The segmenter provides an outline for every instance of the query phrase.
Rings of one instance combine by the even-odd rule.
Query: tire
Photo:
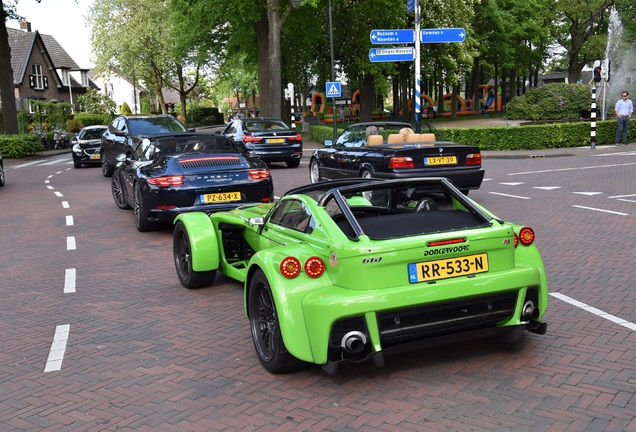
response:
[[[78,169],[82,167],[82,164],[78,162],[74,162],[74,168]]]
[[[216,270],[201,272],[194,271],[192,268],[192,251],[186,227],[180,220],[176,225],[173,236],[173,253],[176,270],[179,280],[184,287],[191,289],[201,288],[210,286],[214,281],[216,274]]]
[[[117,173],[112,176],[111,185],[111,189],[113,198],[118,208],[123,209],[130,209],[131,207],[127,200],[126,191],[125,187],[123,186],[120,173]]]
[[[258,358],[263,367],[270,373],[281,373],[296,370],[302,367],[305,363],[295,358],[288,352],[282,339],[277,312],[270,286],[264,273],[258,269],[249,283],[248,307],[250,326],[253,341]]]
[[[0,187],[6,186],[5,185],[5,176],[4,169],[2,165],[0,165]]]
[[[110,177],[113,175],[114,171],[114,167],[110,166],[107,162],[106,157],[103,152],[102,154],[101,152],[100,162],[101,160],[101,167],[102,173],[104,177]]]
[[[297,168],[300,164],[300,158],[296,159],[290,159],[286,161],[286,166],[289,168]]]
[[[311,183],[317,183],[323,180],[320,174],[320,170],[318,161],[314,159],[314,160],[311,161],[310,166],[310,179]]]
[[[141,198],[141,192],[139,184],[135,182],[134,189],[134,214],[136,226],[138,231],[143,232],[149,231],[154,228],[154,224],[149,221],[147,217],[148,213],[143,205],[143,201]]]

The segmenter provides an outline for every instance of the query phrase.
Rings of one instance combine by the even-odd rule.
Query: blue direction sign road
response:
[[[415,34],[414,30],[410,29],[395,29],[391,30],[372,30],[370,34],[370,39],[372,44],[382,44],[405,43],[414,43],[415,38]]]
[[[406,3],[407,13],[413,12],[415,9],[415,0],[407,0]]]
[[[436,29],[425,29],[421,30],[421,43],[449,43],[462,42],[465,40],[466,34],[464,28],[440,28]]]
[[[370,49],[369,54],[369,59],[373,62],[386,62],[409,61],[413,61],[415,57],[415,49],[412,47],[396,47],[392,48],[374,48]]]

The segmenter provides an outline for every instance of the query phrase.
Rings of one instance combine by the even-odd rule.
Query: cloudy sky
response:
[[[90,68],[95,65],[91,58],[90,29],[86,28],[83,16],[86,15],[93,0],[54,0],[43,0],[39,3],[35,0],[18,0],[16,12],[30,22],[32,31],[36,31],[53,36],[64,49],[81,68]],[[19,21],[13,20],[7,22],[7,27],[20,29]]]

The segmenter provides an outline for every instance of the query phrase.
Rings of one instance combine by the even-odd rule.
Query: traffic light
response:
[[[604,78],[606,82],[610,80],[611,60],[609,59],[605,59],[604,62],[602,71],[603,73],[603,78]]]
[[[593,69],[593,78],[596,83],[600,82],[602,78],[601,75],[601,70],[602,72],[601,66],[595,66]]]

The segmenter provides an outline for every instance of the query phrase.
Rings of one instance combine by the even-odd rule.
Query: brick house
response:
[[[21,30],[7,28],[9,45],[11,49],[11,64],[13,71],[14,88],[15,96],[19,106],[18,111],[26,107],[20,102],[26,100],[46,100],[56,102],[68,102],[78,109],[77,97],[85,93],[90,88],[99,89],[88,75],[89,69],[81,69],[69,55],[52,36],[40,34],[37,30],[32,33],[30,23],[24,21],[20,23]]]

